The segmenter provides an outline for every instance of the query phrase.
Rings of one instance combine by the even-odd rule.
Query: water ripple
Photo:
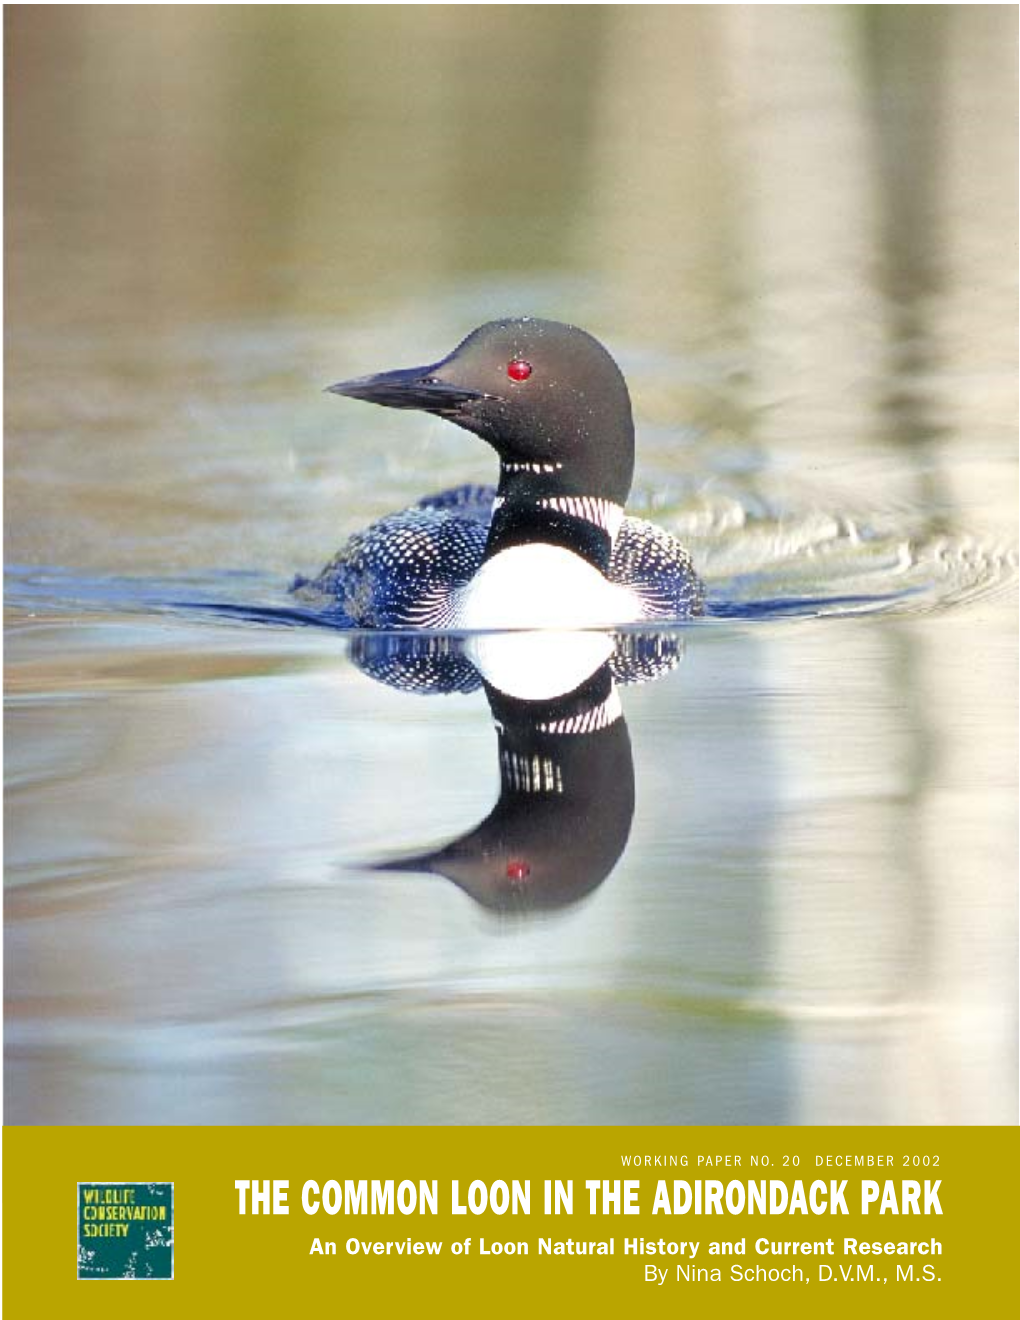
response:
[[[1018,565],[1017,548],[942,527],[911,526],[902,510],[868,519],[818,509],[789,513],[771,511],[756,501],[719,497],[663,519],[688,545],[708,588],[708,618],[750,621],[809,616],[842,616],[875,613],[917,614],[959,607],[1000,597],[1014,588]],[[294,605],[284,582],[263,572],[213,571],[166,578],[123,575],[94,575],[56,567],[9,566],[5,574],[6,603],[17,612],[10,624],[19,630],[43,625],[47,616],[75,612],[188,614],[289,627],[338,626],[327,614]]]

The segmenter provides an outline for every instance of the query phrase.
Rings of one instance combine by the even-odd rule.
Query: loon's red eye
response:
[[[531,364],[525,360],[521,359],[515,359],[510,361],[507,367],[507,374],[509,378],[515,381],[521,382],[527,379],[532,373],[533,368]]]
[[[519,882],[525,880],[530,874],[531,869],[529,864],[525,861],[520,859],[512,859],[507,863],[506,870],[506,874],[508,879]]]

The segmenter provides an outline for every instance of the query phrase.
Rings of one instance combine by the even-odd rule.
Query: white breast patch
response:
[[[573,631],[542,630],[482,634],[471,638],[466,645],[466,654],[488,683],[505,694],[526,701],[548,701],[572,692],[588,679],[613,653],[615,644],[612,635],[591,630]]]
[[[564,548],[539,543],[509,547],[485,562],[472,580],[454,597],[452,626],[472,630],[563,629],[602,627],[637,621],[643,617],[642,605],[636,594],[610,582],[583,558]]]

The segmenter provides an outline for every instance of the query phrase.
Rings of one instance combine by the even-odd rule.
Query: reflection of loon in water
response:
[[[429,872],[447,877],[485,908],[500,912],[552,909],[573,903],[597,887],[613,869],[627,844],[635,803],[634,774],[630,742],[616,684],[644,681],[670,669],[681,659],[680,639],[666,635],[519,634],[469,639],[359,636],[352,644],[352,660],[367,674],[394,687],[421,693],[464,692],[483,684],[498,735],[500,796],[493,810],[477,827],[433,850],[375,864],[378,870]]]
[[[634,467],[634,435],[628,388],[614,360],[596,339],[572,326],[527,318],[494,321],[477,329],[451,354],[435,364],[365,377],[331,386],[333,392],[391,407],[433,412],[475,433],[492,445],[501,460],[498,488],[464,486],[427,499],[356,534],[314,580],[299,579],[295,586],[301,597],[338,613],[343,621],[360,626],[473,630],[597,627],[640,621],[684,619],[703,612],[703,588],[682,545],[664,530],[624,515]]]

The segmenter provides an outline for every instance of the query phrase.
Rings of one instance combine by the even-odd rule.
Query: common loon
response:
[[[704,591],[685,548],[671,535],[647,522],[624,516],[634,465],[634,433],[628,389],[616,362],[595,338],[574,326],[527,317],[496,320],[475,329],[450,355],[431,365],[385,372],[331,385],[328,391],[390,407],[423,410],[445,418],[487,440],[501,459],[498,487],[462,486],[425,499],[356,533],[314,580],[297,580],[294,588],[306,599],[327,601],[354,625],[365,627],[488,630],[602,627],[648,620],[680,620],[702,613]]]
[[[497,732],[500,791],[498,801],[480,824],[434,849],[372,863],[373,870],[430,873],[446,877],[483,907],[501,915],[566,907],[596,889],[614,869],[627,844],[635,808],[635,775],[629,734],[608,661],[601,663],[571,691],[535,701],[513,697],[485,682],[485,692]],[[507,639],[505,635],[491,638],[497,645]],[[531,640],[540,634],[513,634]]]
[[[680,664],[684,639],[675,631],[643,631],[504,631],[464,636],[410,632],[361,631],[352,638],[348,654],[358,669],[375,680],[405,692],[428,696],[484,689],[496,732],[500,794],[497,802],[483,822],[434,849],[361,864],[372,870],[430,873],[447,877],[483,907],[501,914],[566,907],[592,891],[613,871],[627,843],[635,807],[635,769],[618,686],[654,681]]]

